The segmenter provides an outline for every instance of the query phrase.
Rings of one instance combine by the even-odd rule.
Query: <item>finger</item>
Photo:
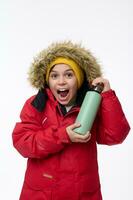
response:
[[[85,140],[86,139],[90,136],[90,132],[88,132],[84,135],[83,135],[75,133],[75,137],[79,139]]]
[[[89,136],[85,139],[80,139],[84,142],[88,142],[91,138],[91,134],[89,134]]]
[[[81,139],[76,138],[74,141],[76,143],[86,143],[86,141]]]
[[[89,134],[89,138],[88,136],[87,140],[88,142],[91,138],[91,134]]]
[[[92,81],[92,85],[96,85],[100,82],[103,82],[103,78],[102,77],[98,77]]]
[[[73,124],[68,127],[72,130],[76,128],[81,126],[79,122],[77,122]]]
[[[80,143],[87,143],[90,139],[91,137],[88,138],[84,140],[82,139],[77,139],[79,138],[75,139],[75,141],[73,142]]]

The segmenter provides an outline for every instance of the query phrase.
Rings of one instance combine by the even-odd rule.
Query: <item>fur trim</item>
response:
[[[87,80],[88,80],[90,84],[94,78],[101,76],[101,68],[96,59],[89,50],[87,50],[84,48],[79,44],[74,44],[70,41],[66,42],[64,42],[54,43],[46,49],[40,52],[34,60],[30,68],[29,73],[29,80],[32,86],[36,87],[36,88],[40,89],[45,87],[46,82],[45,77],[46,79],[46,74],[47,66],[49,66],[51,62],[57,58],[58,57],[63,57],[68,58],[73,60],[82,68],[86,75]]]

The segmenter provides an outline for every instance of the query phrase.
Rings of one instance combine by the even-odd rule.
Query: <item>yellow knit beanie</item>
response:
[[[69,65],[69,66],[74,72],[77,79],[78,84],[78,88],[80,88],[83,82],[84,78],[83,70],[81,68],[74,60],[67,58],[61,57],[56,58],[53,62],[51,62],[47,69],[46,76],[46,81],[48,85],[48,80],[50,72],[53,66],[57,64],[65,64]]]

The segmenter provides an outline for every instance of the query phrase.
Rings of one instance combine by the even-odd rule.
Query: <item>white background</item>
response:
[[[133,50],[132,43],[133,25],[132,27],[133,7],[132,0],[44,0],[0,0],[0,200],[18,200],[23,181],[26,164],[26,160],[13,148],[11,135],[16,121],[19,121],[19,113],[26,99],[37,92],[37,91],[30,86],[27,80],[27,73],[34,56],[41,50],[46,47],[52,42],[66,40],[71,40],[74,42],[82,42],[83,46],[91,50],[98,59],[102,66],[105,77],[109,79],[112,87],[116,92],[122,104],[123,109],[130,124],[132,127],[133,113],[133,95],[132,82],[133,76],[132,63],[132,54]],[[103,200],[133,200],[133,142],[132,129],[123,144],[110,147],[106,146],[98,146],[99,154],[99,167],[103,196]]]

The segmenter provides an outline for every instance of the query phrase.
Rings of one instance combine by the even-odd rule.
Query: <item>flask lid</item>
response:
[[[95,91],[99,93],[101,93],[104,87],[104,84],[102,83],[98,83],[98,84],[94,86],[94,85],[91,87],[91,91]]]

